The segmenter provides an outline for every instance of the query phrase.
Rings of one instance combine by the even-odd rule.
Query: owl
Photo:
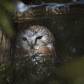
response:
[[[50,30],[45,27],[37,25],[33,25],[35,26],[30,26],[25,29],[24,29],[17,34],[15,46],[15,56],[16,60],[18,57],[19,59],[22,58],[26,57],[30,57],[34,56],[34,57],[33,61],[38,60],[40,61],[38,62],[42,62],[48,60],[49,60],[54,63],[55,61],[56,63],[57,55],[56,57],[55,43],[55,39],[53,35],[50,31],[48,31]]]

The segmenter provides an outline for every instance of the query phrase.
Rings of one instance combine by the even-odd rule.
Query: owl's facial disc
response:
[[[29,45],[28,40],[28,38],[24,36],[24,37],[21,38],[21,44],[23,45],[20,45],[24,48],[25,48]]]
[[[30,37],[31,36],[25,35],[22,37],[22,45],[23,43],[22,47],[26,48],[26,47],[30,46],[28,47],[34,48],[34,46],[44,46],[48,44],[49,40],[49,36],[47,34],[43,35],[40,33],[36,33],[35,35]]]
[[[34,47],[38,39],[41,40],[42,36],[37,36],[39,37],[34,37],[32,38],[30,43],[29,43],[32,48]]]
[[[36,41],[36,45],[43,46],[47,45],[49,41],[49,39],[48,35],[45,35],[37,37]]]

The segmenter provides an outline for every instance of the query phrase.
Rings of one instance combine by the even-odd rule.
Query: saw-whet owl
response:
[[[53,35],[50,31],[48,31],[50,30],[45,27],[37,25],[33,25],[35,26],[29,26],[28,28],[24,29],[17,34],[15,46],[15,58],[19,58],[30,57],[34,56],[38,58],[35,59],[38,59],[40,62],[45,61],[48,59],[52,61],[52,62],[56,62],[56,57],[57,59],[56,55],[55,44],[55,39]],[[43,60],[42,57],[42,56],[44,56]]]

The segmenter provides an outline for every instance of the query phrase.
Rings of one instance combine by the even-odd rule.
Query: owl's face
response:
[[[38,33],[40,32],[34,33],[34,32],[27,29],[25,33],[22,32],[21,36],[19,38],[19,44],[16,46],[21,47],[23,47],[21,48],[27,49],[28,46],[32,48],[35,46],[44,46],[48,44],[49,42],[49,36],[46,34],[42,35],[44,34],[42,32]],[[30,34],[31,34],[31,35],[30,36]]]
[[[21,52],[26,53],[25,56],[28,56],[26,55],[30,56],[38,54],[42,55],[46,54],[46,55],[51,53],[53,49],[53,52],[55,50],[54,47],[54,40],[55,40],[53,36],[50,31],[46,28],[42,26],[36,25],[35,26],[31,26],[28,28],[22,31],[17,35],[16,42],[16,48],[20,50],[21,51],[20,54]]]
[[[17,39],[16,42],[16,46],[17,48],[21,48],[28,49],[28,47],[34,48],[36,46],[47,46],[48,44],[53,42],[54,40],[53,36],[50,31],[46,28],[41,26],[30,26],[29,28],[19,33],[16,39]]]

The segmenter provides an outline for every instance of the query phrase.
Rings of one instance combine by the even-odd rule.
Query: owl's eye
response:
[[[24,42],[25,41],[28,40],[24,37],[22,38]]]
[[[40,36],[35,39],[41,39],[43,37],[41,36]]]

